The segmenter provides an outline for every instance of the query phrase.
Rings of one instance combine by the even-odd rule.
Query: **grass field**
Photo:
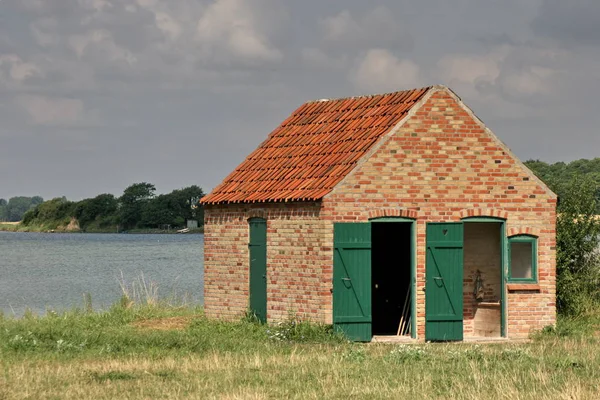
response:
[[[375,398],[556,399],[598,398],[600,391],[600,318],[591,317],[560,321],[556,328],[537,335],[531,343],[510,345],[426,344],[412,345],[352,344],[331,333],[330,327],[291,322],[269,327],[246,321],[224,323],[207,320],[199,308],[163,306],[129,307],[124,303],[105,312],[74,311],[59,315],[52,313],[43,318],[27,315],[22,319],[0,318],[0,399],[154,399],[195,398],[246,399],[285,398]]]

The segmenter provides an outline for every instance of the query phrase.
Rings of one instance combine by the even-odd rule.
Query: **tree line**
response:
[[[575,177],[584,178],[596,186],[595,196],[597,205],[596,212],[600,214],[600,158],[582,159],[573,161],[569,163],[562,162],[548,163],[538,160],[529,160],[524,163],[529,168],[561,198],[564,198],[569,188],[569,182]]]
[[[22,224],[26,226],[43,226],[48,229],[55,229],[60,226],[65,226],[75,220],[82,231],[128,230],[138,228],[184,227],[187,220],[197,220],[199,225],[203,225],[203,210],[199,202],[204,195],[203,189],[195,185],[175,190],[170,193],[157,195],[155,185],[145,182],[133,184],[126,188],[120,197],[105,193],[92,198],[88,198],[76,202],[67,200],[64,196],[39,203],[25,212],[22,219]]]
[[[0,198],[0,222],[17,222],[22,220],[24,214],[29,210],[44,202],[43,197],[37,196],[30,197],[20,196],[16,197],[13,197],[8,200]]]

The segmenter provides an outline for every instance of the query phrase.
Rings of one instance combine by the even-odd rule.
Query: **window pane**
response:
[[[513,242],[511,245],[511,277],[517,279],[532,279],[532,242]]]

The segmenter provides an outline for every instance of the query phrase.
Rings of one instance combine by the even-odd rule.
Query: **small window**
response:
[[[515,282],[537,282],[537,238],[530,236],[522,235],[522,236],[509,237],[509,259],[510,263],[509,268],[509,280]]]

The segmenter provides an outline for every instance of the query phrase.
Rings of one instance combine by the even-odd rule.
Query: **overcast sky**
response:
[[[457,0],[453,1],[275,0],[0,0],[0,197],[41,194],[45,199],[64,195],[74,200],[106,193],[120,194],[128,184],[143,181],[154,183],[160,193],[195,184],[209,192],[288,115],[306,100],[387,92],[442,83],[450,86],[519,157],[553,161],[600,157],[600,0]]]

